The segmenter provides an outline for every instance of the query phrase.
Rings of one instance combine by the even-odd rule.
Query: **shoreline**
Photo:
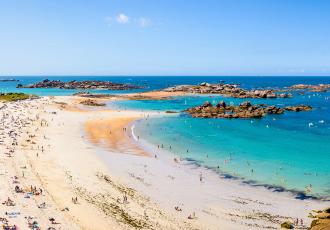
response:
[[[327,201],[322,200],[306,199],[302,200],[295,198],[294,197],[291,191],[284,191],[280,193],[279,193],[264,186],[258,186],[248,185],[250,189],[254,191],[255,190],[261,190],[263,195],[263,193],[270,193],[278,197],[281,197],[278,199],[287,199],[291,200],[292,199],[297,201],[308,202],[315,202],[317,203],[322,202],[321,207],[324,201],[324,206],[326,206]],[[154,154],[156,152],[149,149],[151,149],[155,150],[159,152],[156,148],[156,146],[148,146],[146,147],[143,139],[135,140],[138,138],[134,138],[135,134],[133,132],[132,134],[133,140],[131,139],[129,140],[136,142],[142,146],[142,147],[146,152]],[[192,165],[186,164],[188,161],[184,162],[180,162],[180,166],[185,167],[192,169],[196,169],[195,171],[203,170],[203,174],[204,174],[204,170],[209,171],[213,171],[210,173],[215,174],[214,171],[206,168],[197,167],[197,168]],[[166,159],[166,163],[170,163],[172,161],[173,163],[173,159],[174,158],[170,159],[175,155],[170,153],[169,155],[165,157]],[[128,129],[132,131],[132,127],[134,130],[134,124],[140,119],[136,119],[130,123],[128,127]],[[241,180],[241,182],[236,186],[241,189],[242,189],[246,188]],[[219,178],[219,174],[217,174],[218,180],[225,180],[221,182],[226,183],[227,179],[223,178]],[[139,179],[144,181],[143,177],[139,175],[140,176],[137,176]],[[158,157],[162,154],[157,154],[157,158],[160,158]],[[136,177],[135,174],[131,174],[131,176]],[[228,180],[231,184],[234,181],[229,180]],[[142,184],[144,183],[149,184],[146,182],[141,182]],[[304,217],[305,221],[309,220]],[[206,175],[210,172],[205,172]],[[124,158],[131,158],[128,156]],[[306,213],[306,217],[308,215],[307,211]],[[117,157],[120,158],[120,156]]]
[[[265,188],[271,192],[278,193],[288,193],[292,195],[295,199],[302,200],[306,200],[306,199],[322,201],[326,202],[330,202],[330,196],[324,196],[310,195],[305,192],[306,191],[294,189],[289,189],[283,186],[273,184],[261,183],[255,180],[248,179],[243,176],[236,176],[224,171],[219,171],[218,167],[205,165],[196,160],[192,158],[183,157],[176,156],[176,154],[168,150],[162,149],[161,148],[157,149],[156,145],[143,138],[140,140],[134,139],[134,141],[142,147],[147,152],[149,151],[153,153],[157,151],[159,152],[163,152],[163,154],[167,154],[172,161],[175,158],[180,159],[185,164],[190,164],[202,169],[209,170],[218,175],[222,179],[231,180],[239,183],[240,184],[245,184],[256,188],[260,187]],[[135,132],[131,128],[135,123],[140,122],[141,119],[135,119],[130,125],[131,132]],[[169,113],[165,115],[170,116]]]
[[[19,147],[11,146],[10,128],[6,127],[4,149],[14,148],[18,151],[12,158],[2,155],[0,161],[5,167],[2,176],[8,183],[0,193],[0,200],[6,200],[8,195],[17,205],[13,208],[4,206],[0,208],[3,213],[10,211],[19,211],[15,218],[10,219],[10,223],[15,222],[22,228],[27,224],[26,216],[33,215],[43,229],[54,225],[48,221],[52,216],[61,224],[55,226],[66,229],[189,229],[217,229],[221,227],[225,229],[277,229],[282,222],[296,218],[303,219],[304,224],[299,228],[307,228],[311,220],[307,215],[314,209],[321,209],[330,206],[330,202],[309,199],[301,200],[295,199],[287,193],[275,193],[263,188],[257,188],[249,185],[235,183],[231,180],[222,179],[211,170],[199,167],[186,161],[174,161],[172,155],[158,151],[156,146],[148,145],[145,150],[141,145],[145,140],[131,133],[135,120],[152,118],[164,114],[156,112],[142,112],[126,110],[96,109],[78,104],[76,97],[62,97],[43,97],[39,99],[10,103],[2,112],[14,115],[18,123],[13,127],[15,133],[22,133],[18,139]],[[34,185],[43,189],[43,196],[34,196],[30,199],[25,198],[23,194],[13,192],[15,175],[23,187]],[[38,207],[43,201],[47,207],[43,209]],[[11,118],[6,116],[5,123],[10,124]],[[71,200],[77,196],[77,204]],[[150,153],[157,153],[156,158]],[[173,207],[180,207],[180,212]],[[28,136],[31,132],[36,136]],[[203,179],[199,181],[201,172]],[[29,114],[30,109],[35,112]],[[21,170],[25,172],[22,177]]]

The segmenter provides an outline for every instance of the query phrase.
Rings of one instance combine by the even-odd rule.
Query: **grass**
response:
[[[0,101],[12,101],[25,100],[30,98],[30,95],[22,93],[0,93]]]

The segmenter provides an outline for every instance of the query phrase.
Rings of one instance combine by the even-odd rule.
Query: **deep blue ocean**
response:
[[[237,120],[213,119],[202,119],[192,118],[180,111],[192,106],[200,105],[207,100],[215,104],[220,100],[224,100],[228,103],[241,103],[243,99],[226,98],[212,95],[176,97],[169,100],[157,101],[125,101],[111,102],[107,106],[124,109],[161,111],[174,110],[181,113],[174,115],[140,121],[136,123],[136,132],[140,137],[155,145],[163,144],[165,149],[180,157],[184,158],[199,165],[211,168],[220,174],[240,178],[245,182],[250,184],[272,186],[300,192],[307,192],[306,187],[310,188],[306,195],[314,196],[320,198],[330,199],[330,92],[318,93],[304,91],[304,94],[294,93],[293,98],[281,99],[252,99],[251,102],[282,106],[300,104],[312,105],[313,110],[309,112],[287,112],[282,115],[274,115],[259,119],[241,119]],[[87,77],[47,77],[48,79],[73,80],[80,80],[93,79],[135,84],[145,86],[145,88],[128,92],[146,91],[158,89],[181,84],[197,84],[203,82],[216,83],[221,81],[240,84],[242,88],[281,88],[300,83],[309,84],[330,83],[330,77],[182,77]],[[46,77],[14,77],[21,82],[0,82],[0,92],[22,92],[40,95],[72,95],[76,90],[44,89],[15,89],[17,83],[26,84],[32,83],[42,80]],[[106,93],[126,93],[129,91],[120,91],[96,90],[93,92]]]

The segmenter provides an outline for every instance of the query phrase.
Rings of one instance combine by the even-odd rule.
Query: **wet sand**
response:
[[[114,117],[102,120],[90,120],[85,123],[85,131],[87,134],[87,139],[93,143],[102,147],[108,150],[116,150],[116,152],[144,156],[151,156],[135,143],[130,140],[132,136],[127,128],[134,120],[139,119],[139,117],[129,116],[125,117],[119,116],[121,117]]]

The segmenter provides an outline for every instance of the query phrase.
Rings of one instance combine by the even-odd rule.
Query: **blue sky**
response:
[[[330,1],[325,0],[151,0],[29,0],[0,0],[0,75],[330,75]]]

